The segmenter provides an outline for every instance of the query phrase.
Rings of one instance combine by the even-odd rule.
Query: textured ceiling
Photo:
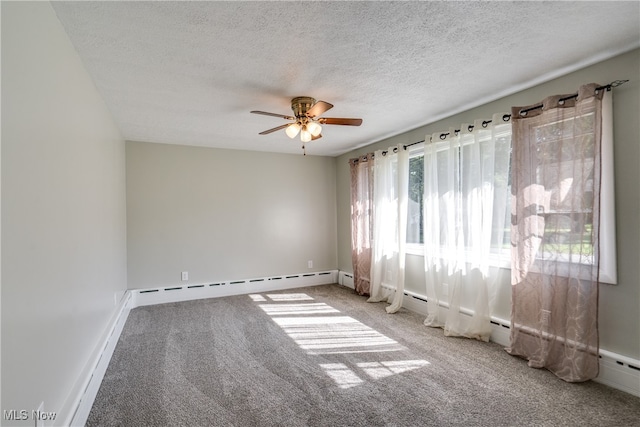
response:
[[[640,2],[228,2],[53,2],[54,8],[126,140],[301,154],[299,139],[290,140],[282,130],[262,137],[258,132],[286,123],[280,118],[250,114],[251,109],[291,115],[290,98],[297,96],[309,96],[335,104],[325,117],[363,117],[362,127],[325,126],[322,139],[308,143],[308,154],[333,156],[414,128],[640,46]]]

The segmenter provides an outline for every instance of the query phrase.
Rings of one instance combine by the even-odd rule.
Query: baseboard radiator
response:
[[[141,306],[208,298],[238,295],[250,293],[289,289],[299,287],[336,283],[338,278],[338,270],[309,273],[305,273],[227,281],[218,281],[207,283],[193,284],[178,286],[171,286],[148,289],[133,290],[134,302],[136,307]]]
[[[340,271],[338,275],[338,283],[341,285],[348,287],[352,289],[355,289],[353,274],[341,271]]]
[[[319,272],[292,274],[279,276],[263,277],[239,280],[218,281],[209,283],[169,286],[147,289],[127,290],[118,307],[116,314],[108,326],[97,356],[90,364],[93,368],[88,370],[89,374],[83,381],[82,391],[73,401],[71,405],[72,409],[61,425],[70,426],[84,426],[88,418],[92,406],[129,313],[131,309],[142,306],[209,298],[291,289],[301,287],[338,283],[338,270],[333,270]]]
[[[595,381],[631,394],[640,397],[640,360],[633,359],[604,349],[599,349],[600,371]],[[510,340],[511,323],[509,320],[492,317],[491,322],[492,331],[490,340],[505,347],[509,346]],[[405,290],[403,301],[403,307],[415,312],[427,316],[427,301],[426,296]],[[338,284],[354,289],[353,274],[341,271],[338,274]],[[471,315],[472,311],[462,309],[463,314]],[[440,307],[445,311],[449,307]]]
[[[82,381],[80,391],[70,405],[71,411],[65,416],[60,417],[63,426],[84,426],[110,361],[133,304],[132,292],[126,291],[118,304],[115,315],[112,318],[101,341],[95,356],[88,364],[87,374],[85,378],[81,378]]]

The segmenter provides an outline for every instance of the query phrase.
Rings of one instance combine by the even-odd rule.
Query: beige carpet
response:
[[[548,372],[527,367],[526,362],[510,356],[497,344],[443,337],[441,330],[422,326],[422,317],[404,309],[392,316],[384,312],[385,303],[371,304],[338,284],[298,289],[144,307],[132,309],[88,419],[88,426],[176,426],[463,426],[640,426],[640,398],[595,383],[567,384]]]

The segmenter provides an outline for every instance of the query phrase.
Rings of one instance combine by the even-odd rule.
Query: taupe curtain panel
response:
[[[597,90],[597,83],[581,86],[577,97],[559,95],[546,98],[541,107],[513,107],[512,170],[512,305],[510,354],[526,358],[531,367],[548,369],[564,380],[572,382],[584,381],[595,378],[598,373],[598,309],[600,162],[603,89]]]
[[[361,295],[370,295],[371,255],[371,242],[373,230],[373,211],[373,153],[350,160],[351,186],[351,235],[352,261],[354,277],[354,286],[357,293]]]

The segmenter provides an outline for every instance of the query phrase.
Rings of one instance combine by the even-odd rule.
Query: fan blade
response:
[[[322,124],[337,125],[360,126],[362,123],[362,119],[358,118],[321,118],[317,120]]]
[[[313,118],[321,115],[325,112],[334,107],[333,106],[333,105],[324,101],[317,101],[306,113],[307,117]]]
[[[312,141],[322,138],[322,134],[317,135],[319,136],[312,136]]]
[[[286,124],[273,128],[269,129],[259,133],[260,135],[264,135],[269,134],[276,131],[283,129],[289,126],[292,123],[286,123]]]
[[[250,111],[250,113],[277,117],[282,118],[288,120],[295,120],[295,117],[279,114],[261,111],[257,111],[253,110],[255,111]]]

